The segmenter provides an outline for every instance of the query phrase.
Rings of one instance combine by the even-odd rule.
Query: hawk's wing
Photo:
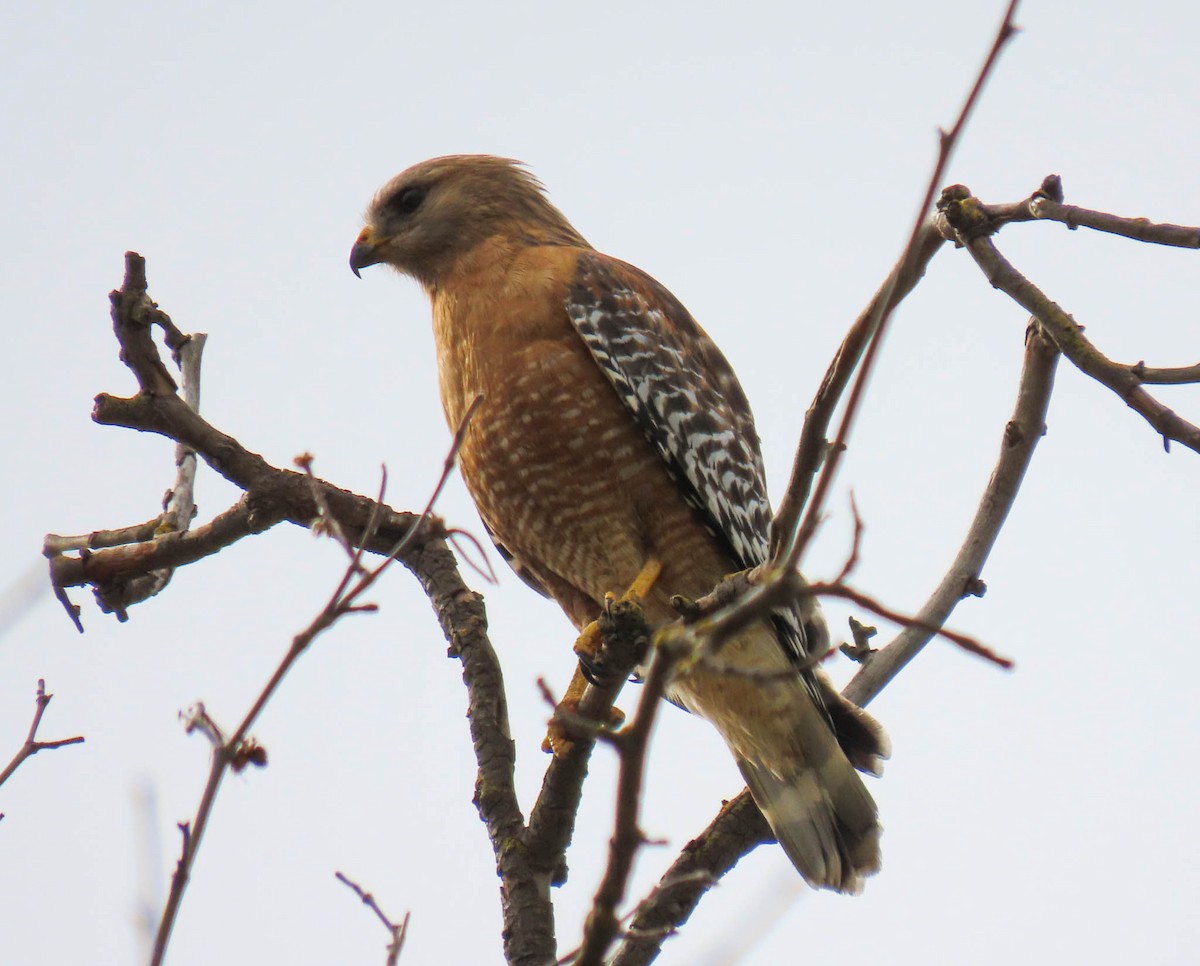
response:
[[[760,447],[749,403],[728,361],[679,301],[665,287],[636,267],[596,252],[582,252],[566,301],[567,314],[594,358],[665,463],[677,485],[742,567],[752,567],[767,560],[770,517]],[[786,611],[776,621],[780,643],[794,660],[805,657],[805,639],[798,613]]]

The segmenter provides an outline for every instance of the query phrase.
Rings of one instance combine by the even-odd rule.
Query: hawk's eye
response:
[[[420,207],[427,193],[425,187],[411,186],[405,188],[394,196],[388,203],[388,207],[401,216],[411,215]]]

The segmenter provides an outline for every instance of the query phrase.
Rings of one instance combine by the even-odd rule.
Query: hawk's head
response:
[[[547,199],[540,182],[517,161],[486,155],[457,155],[426,160],[400,173],[379,190],[366,211],[364,226],[350,253],[350,265],[355,274],[372,264],[385,263],[429,286],[433,284],[463,256],[489,237],[502,236],[530,244],[562,244],[586,246],[586,242]]]

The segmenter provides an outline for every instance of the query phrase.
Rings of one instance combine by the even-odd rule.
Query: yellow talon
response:
[[[619,601],[639,603],[643,601],[661,574],[663,563],[651,557],[625,592]],[[584,627],[575,641],[573,649],[576,655],[586,661],[593,661],[599,653],[603,643],[599,622],[592,621]],[[566,735],[570,727],[557,720],[552,720],[542,744],[542,750],[560,757],[570,752],[575,743]],[[565,694],[557,707],[570,714],[575,714],[588,684],[581,669],[577,666]],[[608,724],[613,727],[619,726],[625,719],[624,712],[614,707],[610,711]],[[614,594],[606,592],[604,603],[606,611],[618,600]]]
[[[598,621],[591,621],[584,628],[575,641],[573,648],[574,653],[578,656],[589,659],[594,659],[602,646],[602,637]]]

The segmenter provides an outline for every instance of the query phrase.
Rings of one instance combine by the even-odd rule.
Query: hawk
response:
[[[644,271],[593,249],[546,196],[542,184],[517,161],[466,154],[425,160],[396,176],[375,195],[350,255],[352,271],[382,262],[419,281],[431,301],[441,399],[449,426],[455,429],[476,397],[482,397],[458,454],[461,474],[499,551],[529,583],[557,602],[578,630],[594,623],[610,593],[635,595],[652,626],[675,619],[671,596],[702,597],[728,574],[766,560],[770,516],[759,444],[749,403],[728,362],[676,297]],[[667,696],[675,703],[709,720],[722,735],[780,844],[806,881],[815,887],[854,893],[879,866],[878,809],[855,769],[877,774],[889,752],[886,736],[874,720],[839,694],[809,658],[826,650],[828,635],[818,607],[810,601],[743,631],[720,652],[729,672],[700,662],[673,678]],[[737,674],[739,668],[778,674]]]

